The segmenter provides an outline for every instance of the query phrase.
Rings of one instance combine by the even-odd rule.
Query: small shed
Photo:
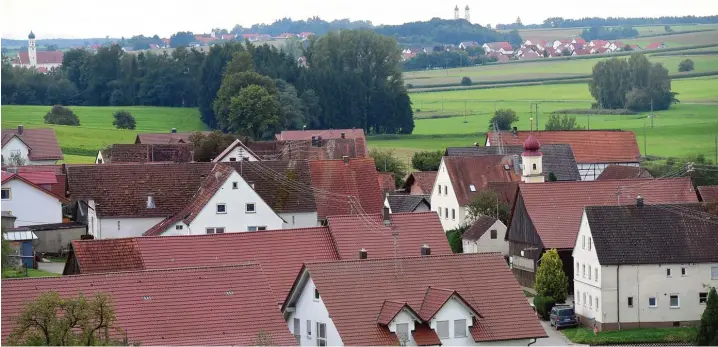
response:
[[[36,268],[35,257],[35,253],[33,241],[39,239],[33,231],[9,231],[4,233],[4,237],[10,244],[11,250],[10,257],[15,264],[22,265],[27,268]]]

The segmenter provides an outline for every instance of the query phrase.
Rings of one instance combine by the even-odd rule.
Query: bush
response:
[[[405,86],[407,86],[407,89],[411,89],[415,87],[414,86],[412,83],[409,83]]]
[[[114,119],[113,124],[116,128],[121,129],[136,129],[136,123],[134,118],[131,113],[123,110],[119,110],[113,114]]]
[[[407,173],[405,162],[396,156],[394,151],[390,149],[372,149],[369,154],[371,158],[373,158],[375,162],[375,166],[378,172],[387,172],[392,173],[395,179],[395,186],[401,186],[403,183],[403,179]]]
[[[679,72],[686,72],[694,70],[694,62],[690,59],[686,59],[679,63]]]
[[[436,151],[427,151],[417,152],[413,154],[412,161],[412,166],[420,171],[437,171],[439,167],[443,155],[442,151],[438,150]]]
[[[537,312],[542,320],[547,321],[550,319],[550,315],[551,309],[556,305],[555,300],[551,297],[547,297],[538,295],[534,297],[533,302]]]
[[[451,249],[453,253],[463,253],[463,249],[462,236],[464,232],[469,228],[465,226],[463,226],[458,228],[449,230],[446,232],[446,236]]]
[[[470,86],[472,85],[472,81],[468,76],[464,76],[461,80],[461,85],[464,86]]]
[[[498,109],[490,120],[489,125],[489,130],[493,130],[493,125],[496,124],[498,130],[511,130],[512,124],[520,119],[516,116],[516,112],[511,109]]]
[[[44,120],[46,124],[68,125],[73,126],[79,126],[80,124],[79,118],[74,113],[71,109],[68,108],[61,105],[56,105],[52,107],[51,111],[44,116]]]

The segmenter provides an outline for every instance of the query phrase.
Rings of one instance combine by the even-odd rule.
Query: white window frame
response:
[[[650,308],[654,308],[658,307],[658,304],[657,297],[649,297],[648,300],[648,307]],[[651,300],[652,298],[654,301],[654,305],[652,305],[650,304]]]
[[[438,194],[441,195],[442,193],[442,186],[440,185],[438,185]]]
[[[496,229],[491,229],[490,232],[490,239],[498,239],[498,230]]]
[[[582,277],[585,278],[586,276],[586,264],[583,264],[582,267]]]
[[[593,299],[592,295],[589,295],[588,298],[588,304],[589,308],[593,308]]]
[[[263,231],[267,230],[267,226],[248,226],[247,229],[247,231]]]
[[[588,237],[588,251],[591,251],[592,249],[592,238],[590,237]]]
[[[576,262],[575,277],[579,277],[580,275],[580,264],[577,260]]]
[[[297,343],[300,343],[301,337],[301,320],[297,318],[294,318],[293,321],[293,334],[296,339],[297,339]]]
[[[183,225],[179,224],[177,225],[175,225],[175,230],[183,230]]]
[[[714,280],[718,280],[718,265],[714,266],[711,266],[711,279]]]
[[[680,308],[680,296],[681,295],[673,293],[675,294],[669,294],[669,308],[673,309],[677,309]],[[674,306],[671,301],[673,297],[676,297],[677,301],[677,305]]]
[[[2,201],[7,201],[12,200],[12,192],[11,188],[1,188],[2,192],[7,192],[7,198],[2,198]]]
[[[256,213],[256,203],[246,203],[245,206],[245,213]],[[249,206],[251,205],[252,207],[252,211],[249,211]]]
[[[592,278],[592,268],[590,264],[588,267],[588,279],[591,280]]]
[[[447,196],[448,194],[448,186],[446,185],[444,185],[444,196]]]
[[[317,346],[327,346],[327,332],[326,323],[318,322],[316,322],[317,327],[316,332],[317,330]],[[322,336],[321,331],[322,333],[322,328],[323,326],[324,336]]]
[[[458,320],[454,320],[454,338],[464,338],[468,336],[467,331],[467,320],[465,319],[456,319]],[[458,330],[457,327],[461,326],[461,330]],[[459,324],[463,322],[463,326]],[[460,332],[463,335],[459,335]]]
[[[448,320],[443,320],[445,321],[437,321],[436,326],[436,332],[440,339],[449,339],[451,335],[450,332],[450,325]],[[446,331],[444,336],[441,335],[440,323],[441,325],[445,324],[446,328]]]
[[[226,203],[217,203],[216,206],[216,214],[227,214],[227,208]],[[224,210],[223,212],[220,212],[220,206],[222,206]]]
[[[449,216],[448,218],[448,207],[445,207],[444,210],[445,215],[445,219],[448,220]]]
[[[582,235],[582,249],[586,250],[585,249],[586,243],[586,236],[584,235]]]
[[[221,234],[225,233],[225,228],[223,227],[207,227],[206,229],[206,233],[209,234]]]
[[[456,209],[452,208],[452,220],[456,220],[455,210]]]
[[[599,279],[598,271],[599,273],[598,268],[597,266],[594,270],[595,274],[594,272],[595,277],[594,275],[595,278],[594,278],[597,283]]]
[[[595,298],[595,307],[596,311],[599,311],[599,298],[597,295]]]
[[[402,345],[405,345],[410,340],[409,335],[409,323],[397,323],[396,326],[396,335]],[[401,329],[399,328],[404,328],[405,326],[405,329]],[[405,331],[400,331],[403,330]],[[403,334],[404,336],[401,335]]]
[[[583,306],[586,307],[586,294],[585,292],[581,294],[584,296],[582,296]]]

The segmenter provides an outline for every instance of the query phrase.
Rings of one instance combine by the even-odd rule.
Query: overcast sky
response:
[[[459,3],[431,0],[269,0],[260,1],[234,0],[193,1],[181,0],[121,0],[117,1],[95,0],[1,0],[0,5],[0,35],[4,38],[26,39],[28,33],[32,29],[39,39],[48,38],[127,37],[140,34],[167,37],[178,31],[207,32],[214,27],[231,29],[236,23],[246,27],[256,23],[269,23],[284,17],[302,19],[316,15],[326,20],[348,18],[354,20],[369,20],[375,24],[399,24],[411,21],[427,20],[433,17],[453,18],[453,9],[456,4],[462,9],[468,4],[471,9],[471,22],[482,24],[512,23],[519,15],[524,24],[539,23],[548,17],[557,16],[567,18],[621,16],[625,17],[654,16],[713,15],[718,14],[718,0],[525,0],[493,1],[463,0]]]

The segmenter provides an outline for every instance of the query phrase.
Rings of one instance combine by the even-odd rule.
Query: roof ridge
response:
[[[376,258],[358,259],[347,259],[333,260],[317,261],[307,262],[304,264],[315,264],[338,263],[369,262],[374,262],[392,260],[400,259],[433,258],[456,257],[487,257],[488,255],[501,254],[500,252],[487,252],[483,253],[454,253],[450,254],[428,255],[408,256]]]
[[[103,275],[107,276],[112,275],[118,275],[134,273],[142,273],[165,272],[188,270],[214,269],[223,268],[232,268],[255,267],[261,269],[260,264],[253,261],[247,261],[246,263],[236,264],[213,265],[180,267],[172,268],[160,268],[136,270],[116,271],[96,273],[84,273],[71,275],[36,277],[12,278],[5,278],[1,281],[11,280],[9,281],[34,280],[38,280],[59,279]]]
[[[174,235],[162,236],[156,235],[119,238],[117,239],[138,239],[159,238],[164,239],[170,237],[230,237],[227,235],[240,234],[253,234],[273,232],[277,233],[282,232],[291,232],[295,233],[309,230],[312,231],[326,230],[330,229],[326,226],[318,226],[316,227],[295,228],[291,229],[276,229],[260,230],[249,232],[244,231],[240,232],[235,232],[229,231],[224,233],[218,234],[207,234],[185,235]],[[92,240],[81,240],[84,241],[94,241]]]

